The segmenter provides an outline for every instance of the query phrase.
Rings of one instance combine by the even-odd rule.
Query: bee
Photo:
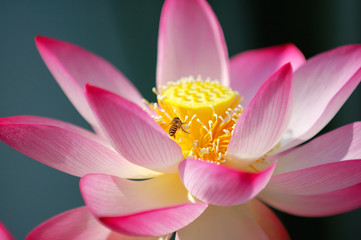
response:
[[[186,122],[182,122],[179,117],[176,117],[172,120],[171,125],[169,129],[169,136],[173,137],[174,139],[175,137],[176,132],[180,129],[188,134],[190,133],[188,132],[184,129],[182,125],[186,124],[184,123]]]

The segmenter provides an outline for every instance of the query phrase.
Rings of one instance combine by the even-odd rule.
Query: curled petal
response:
[[[165,239],[160,237],[148,238],[142,238],[132,237],[124,235],[114,232],[102,225],[94,218],[86,207],[80,207],[60,214],[44,222],[31,231],[27,236],[26,240],[62,240],[66,239],[87,240],[142,240],[158,240]]]
[[[116,150],[126,159],[133,163],[156,171],[165,172],[176,172],[178,163],[183,159],[183,155],[181,149],[177,143],[171,139],[167,134],[145,111],[135,104],[125,99],[105,90],[93,86],[87,85],[86,90],[86,94],[89,102],[97,117],[101,128]]]
[[[227,158],[231,164],[242,167],[250,164],[255,160],[262,156],[272,149],[280,140],[289,122],[292,106],[292,69],[290,64],[287,64],[279,70],[268,79],[261,87],[255,96],[246,108],[239,118],[230,142],[227,149]]]
[[[261,239],[280,240],[290,239],[285,229],[282,224],[273,212],[263,204],[257,200],[252,200],[246,204],[232,207],[222,207],[212,206],[208,207],[202,215],[188,226],[178,231],[177,230],[176,240],[201,239],[213,240],[224,239],[248,239],[257,240]]]
[[[323,135],[299,147],[288,152],[288,153],[277,159],[277,166],[274,174],[280,174],[312,167],[324,164],[336,162],[353,159],[361,159],[361,122],[354,122],[356,123],[349,124]]]
[[[160,23],[158,46],[157,77],[157,86],[164,85],[170,81],[175,81],[190,75],[196,76],[201,75],[204,79],[209,77],[213,80],[218,80],[224,85],[229,86],[228,57],[226,46],[221,28],[215,15],[209,5],[205,0],[167,0],[163,7]]]
[[[112,176],[99,174],[92,174],[84,176],[81,180],[80,187],[82,194],[87,206],[94,215],[104,224],[113,230],[124,234],[136,236],[158,236],[171,233],[187,225],[199,216],[206,208],[208,204],[202,203],[197,203],[188,193],[182,184],[178,175],[163,175],[149,180],[141,181],[134,181],[126,180]]]
[[[274,46],[261,49],[251,50],[244,52],[232,57],[230,60],[230,81],[231,88],[239,92],[243,98],[242,105],[247,106],[263,83],[275,72],[284,65],[290,62],[294,71],[307,61],[300,50],[292,44],[283,44],[285,45]]]
[[[19,116],[0,119],[0,140],[28,156],[42,163],[73,175],[78,176],[82,176],[89,173],[104,173],[111,174],[127,178],[140,178],[149,177],[160,174],[136,165],[129,162],[116,152],[101,138],[95,134],[79,127],[63,122],[47,118],[31,116]]]
[[[330,121],[351,94],[361,80],[361,45],[350,45],[341,47],[335,49],[318,55],[310,59],[294,73],[294,105],[291,120],[288,128],[282,141],[282,151],[297,145],[311,138],[317,133]]]
[[[361,169],[361,160],[351,160],[361,157],[361,150],[360,152],[361,140],[360,134],[361,128],[361,123],[357,122],[340,128],[319,137],[310,142],[290,151],[279,159],[274,173],[267,186],[260,196],[264,201],[281,210],[294,214],[304,216],[325,216],[340,213],[354,209],[360,206],[361,178],[359,173]]]
[[[347,160],[349,161],[334,162],[294,171],[279,174],[272,176],[267,187],[267,191],[272,191],[285,193],[289,194],[312,195],[325,193],[334,191],[361,183],[361,160]]]
[[[321,217],[333,215],[353,210],[361,207],[361,183],[342,189],[330,192],[312,195],[289,194],[285,193],[265,190],[258,197],[273,207],[291,214],[309,217]]]
[[[272,174],[276,163],[264,171],[257,173],[242,172],[229,168],[204,161],[195,159],[186,159],[179,164],[179,170],[180,176],[184,185],[192,195],[201,200],[208,203],[221,206],[230,206],[245,203],[258,194],[266,185]]]
[[[82,115],[92,126],[97,127],[95,119],[83,93],[84,86],[87,83],[112,91],[125,98],[136,103],[141,106],[143,105],[141,95],[131,83],[113,66],[105,60],[93,54],[78,46],[59,40],[41,36],[35,38],[36,44],[41,56],[52,74],[65,93],[73,104]]]

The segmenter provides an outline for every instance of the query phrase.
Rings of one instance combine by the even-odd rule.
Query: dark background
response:
[[[45,116],[69,122],[88,128],[87,124],[69,102],[45,66],[36,50],[33,39],[35,35],[44,35],[61,39],[77,44],[109,60],[127,76],[147,99],[155,101],[151,89],[155,84],[156,54],[158,24],[163,0],[125,1],[98,1],[94,0],[72,1],[25,0],[23,1],[1,1],[0,6],[0,117],[27,114]],[[316,54],[338,46],[353,43],[361,43],[361,0],[299,1],[209,1],[219,19],[223,28],[230,56],[248,49],[259,48],[289,42],[295,43],[308,58]],[[79,179],[41,164],[25,156],[0,142],[0,220],[4,222],[17,239],[22,239],[33,228],[45,220],[61,212],[83,205],[78,186]],[[361,239],[361,209],[326,218],[300,218],[277,212],[293,239]],[[361,92],[360,86],[353,94],[333,120],[326,128],[327,131],[361,119]]]

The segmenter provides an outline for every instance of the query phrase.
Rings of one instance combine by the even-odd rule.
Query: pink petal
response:
[[[178,163],[183,159],[183,154],[181,149],[177,143],[173,141],[163,129],[143,110],[133,103],[112,93],[96,87],[87,86],[86,93],[91,106],[96,114],[101,126],[113,145],[123,157],[135,164],[158,171],[165,172],[176,172]]]
[[[312,195],[325,193],[345,188],[356,184],[361,183],[361,160],[347,160],[349,161],[335,162],[321,165],[303,169],[284,173],[273,176],[266,187],[267,191],[274,191],[289,194]]]
[[[361,123],[350,124],[323,135],[304,145],[293,150],[279,159],[277,165],[275,172],[266,188],[260,195],[263,200],[275,207],[281,210],[294,214],[304,216],[326,216],[340,213],[354,209],[361,206],[361,177],[359,173],[361,169],[361,160],[351,160],[361,158],[361,139],[360,135],[361,127]]]
[[[258,173],[251,173],[238,171],[233,169],[207,162],[202,160],[192,159],[186,159],[179,164],[179,170],[180,176],[184,185],[192,195],[201,200],[208,203],[221,206],[227,206],[245,203],[258,194],[266,185],[272,174],[276,163],[275,163],[270,167],[262,172]]]
[[[103,59],[75,45],[63,41],[41,36],[37,36],[35,41],[41,56],[52,74],[68,97],[77,109],[89,123],[96,127],[96,121],[84,96],[83,91],[85,84],[88,83],[112,91],[125,98],[138,104],[138,105],[143,106],[141,95],[131,83],[112,65]]]
[[[288,124],[290,118],[292,94],[292,69],[290,64],[286,64],[268,79],[261,87],[255,96],[241,115],[236,126],[230,142],[227,149],[227,158],[233,165],[241,167],[252,163],[252,162],[265,154],[275,146],[280,140]]]
[[[106,173],[128,178],[142,178],[156,175],[157,173],[133,164],[127,161],[106,144],[104,140],[95,134],[70,124],[56,120],[39,117],[29,116],[19,116],[0,119],[0,140],[26,155],[47,165],[76,176],[82,176],[88,173]]]
[[[188,226],[178,231],[176,236],[176,240],[201,239],[213,240],[226,239],[248,239],[257,240],[261,239],[282,240],[289,239],[288,234],[279,220],[271,210],[257,200],[253,200],[247,204],[231,207],[223,207],[209,206],[202,215]]]
[[[230,59],[230,77],[231,81],[230,84],[233,89],[238,91],[243,97],[242,105],[246,107],[260,87],[267,79],[271,75],[284,65],[289,62],[291,63],[293,69],[295,70],[305,62],[305,58],[299,49],[292,44],[286,44],[284,45],[274,46],[261,49],[251,50],[238,54]]]
[[[93,240],[98,239],[100,240],[107,239],[112,232],[108,229],[97,222],[96,220],[90,213],[86,207],[81,207],[60,214],[44,222],[38,226],[30,232],[26,239],[29,240],[50,240],[77,239],[81,240],[82,239],[86,240],[90,239]]]
[[[62,240],[66,239],[87,240],[136,240],[140,239],[149,240],[155,240],[159,238],[136,238],[123,235],[114,232],[102,225],[94,218],[86,207],[80,207],[60,214],[44,222],[31,231],[25,240]]]
[[[10,233],[3,224],[4,223],[0,222],[0,239],[3,240],[14,240],[14,239]]]
[[[177,143],[169,137],[167,133],[143,110],[133,103],[108,91],[88,85],[86,88],[86,94],[90,104],[97,116],[99,122],[105,134],[110,140],[115,148],[124,158],[135,164],[158,171],[165,172],[177,172],[177,164],[183,159],[183,155],[181,149]]]
[[[351,94],[361,80],[361,45],[350,45],[337,48],[333,50],[317,55],[309,60],[294,73],[294,106],[291,121],[282,143],[284,149],[297,145],[311,138],[325,126],[332,118]]]
[[[313,195],[301,195],[289,194],[271,191],[265,191],[260,194],[259,197],[268,204],[280,210],[296,215],[310,217],[319,217],[328,216],[345,212],[361,207],[361,183],[350,187],[335,191],[331,192]]]
[[[80,183],[80,188],[85,202],[92,213],[104,224],[115,231],[128,235],[139,236],[157,236],[171,233],[187,225],[199,216],[206,208],[208,204],[200,203],[195,203],[193,198],[188,197],[188,193],[182,184],[178,175],[163,175],[149,180],[141,181],[135,181],[127,180],[108,175],[96,174],[91,174],[83,177]]]
[[[361,159],[361,122],[357,122],[339,128],[321,136],[291,151],[280,158],[277,159],[278,163],[274,174],[280,174],[312,167],[324,164],[336,162],[353,159]]]
[[[290,239],[286,230],[281,222],[271,209],[270,209],[265,205],[261,202],[256,199],[254,199],[251,201],[246,203],[246,206],[250,214],[256,221],[269,238],[269,239],[282,240]]]
[[[223,85],[228,86],[229,84],[228,56],[225,42],[221,28],[215,15],[209,5],[205,0],[186,0],[182,1],[176,0],[167,0],[163,7],[160,23],[158,46],[157,77],[157,86],[164,85],[169,81],[175,81],[187,76],[192,75],[196,77],[200,74],[204,79],[209,77],[213,80],[219,80]]]

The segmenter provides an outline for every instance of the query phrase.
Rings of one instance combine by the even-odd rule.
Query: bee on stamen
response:
[[[184,132],[188,134],[190,133],[186,131],[183,127],[183,126],[185,123],[186,122],[182,122],[179,117],[176,117],[172,120],[171,125],[169,129],[169,136],[173,137],[174,139],[175,137],[176,132],[180,129]]]

